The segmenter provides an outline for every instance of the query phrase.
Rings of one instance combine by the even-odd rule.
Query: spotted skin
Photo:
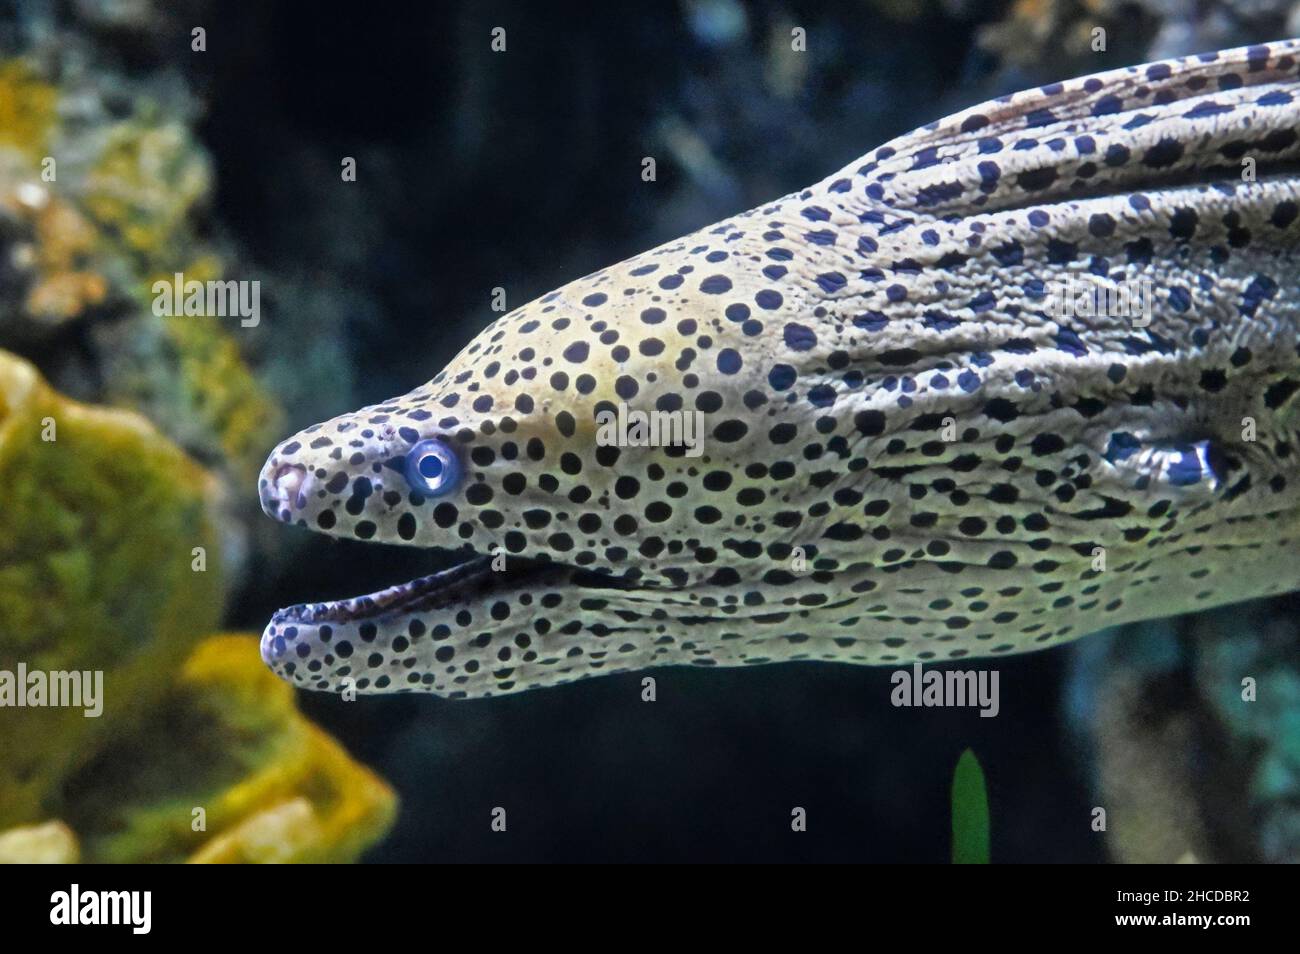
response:
[[[259,482],[264,509],[277,519],[341,537],[474,551],[462,566],[363,598],[282,609],[265,630],[262,655],[281,676],[305,688],[482,697],[663,664],[737,665],[802,659],[878,665],[992,656],[1055,646],[1106,626],[1289,590],[1300,584],[1300,502],[1291,396],[1299,387],[1300,42],[1290,41],[1108,72],[1016,94],[946,118],[880,148],[816,185],[566,285],[491,324],[428,383],[405,395],[310,427],[274,449]],[[595,415],[616,407],[703,412],[703,455],[675,447],[601,446]],[[1046,305],[1053,283],[1103,279],[1151,283],[1150,325],[1116,315],[1055,318]],[[460,480],[439,497],[414,489],[405,459],[415,444],[434,439],[453,450]]]

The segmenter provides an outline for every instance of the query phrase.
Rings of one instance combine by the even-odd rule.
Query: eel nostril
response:
[[[305,468],[300,465],[282,465],[275,473],[272,481],[278,498],[285,505],[301,509],[306,506],[306,496],[307,476]]]

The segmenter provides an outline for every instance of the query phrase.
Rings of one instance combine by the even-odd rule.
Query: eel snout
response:
[[[303,465],[274,463],[269,465],[260,482],[261,503],[265,513],[274,518],[286,522],[291,522],[295,511],[302,511],[307,505],[314,478]]]

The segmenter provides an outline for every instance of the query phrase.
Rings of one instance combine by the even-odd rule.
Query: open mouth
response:
[[[494,557],[481,556],[432,574],[394,585],[373,593],[339,600],[295,605],[281,609],[273,615],[271,623],[285,625],[299,624],[316,625],[327,623],[343,624],[360,622],[398,614],[431,612],[450,608],[501,587],[519,587],[532,583],[540,584],[574,569],[551,561],[508,557],[500,570],[493,568]]]
[[[533,647],[534,640],[573,625],[573,620],[556,621],[556,613],[568,600],[594,610],[605,601],[598,595],[587,596],[585,591],[646,588],[635,570],[623,576],[555,560],[545,548],[526,556],[509,556],[494,547],[490,555],[457,547],[461,563],[356,597],[292,605],[275,611],[261,635],[261,656],[276,674],[304,688],[332,691],[351,688],[361,691],[460,690],[455,687],[485,671],[507,683],[515,661],[529,664],[543,654]],[[279,521],[307,526],[314,502],[326,495],[315,473],[299,463],[283,464],[272,457],[259,484],[263,509]],[[370,533],[355,533],[360,540],[371,540],[375,525],[369,522]],[[330,524],[312,517],[311,522],[328,531]],[[600,627],[607,634],[621,628]]]

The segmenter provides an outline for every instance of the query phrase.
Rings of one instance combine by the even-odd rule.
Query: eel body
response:
[[[669,663],[722,666],[801,660],[887,665],[993,656],[1051,647],[1115,624],[1286,591],[1300,585],[1300,496],[1293,395],[1300,387],[1300,41],[1286,41],[1111,71],[1019,93],[963,111],[890,142],[815,185],[570,283],[494,321],[430,381],[405,395],[311,426],[274,448],[259,482],[263,508],[276,519],[340,537],[473,552],[455,568],[362,597],[282,609],[264,630],[263,657],[278,674],[304,688],[482,697]]]

